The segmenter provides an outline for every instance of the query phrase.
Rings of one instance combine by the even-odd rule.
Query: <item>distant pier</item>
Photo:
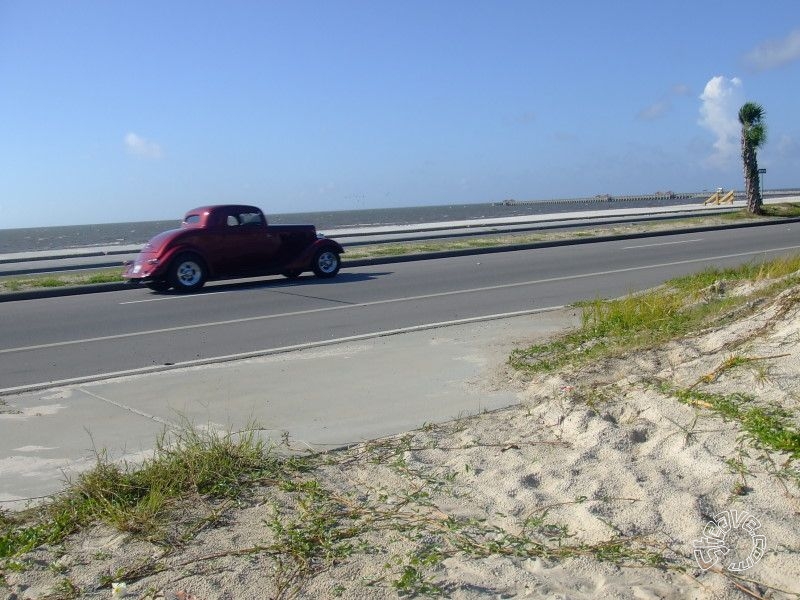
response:
[[[500,202],[492,203],[496,206],[547,205],[580,204],[597,204],[632,201],[655,201],[692,200],[705,201],[712,192],[706,191],[699,192],[690,192],[676,193],[671,191],[637,195],[623,195],[617,196],[606,194],[591,197],[549,200],[518,200],[510,199]],[[792,196],[800,195],[800,189],[771,189],[762,191],[763,198],[771,197]],[[733,192],[734,200],[745,200],[746,196],[744,191],[736,190],[724,190]]]
[[[496,204],[505,206],[538,205],[586,204],[619,202],[634,201],[652,201],[689,200],[693,199],[704,200],[708,196],[708,192],[689,192],[683,193],[665,192],[651,194],[615,196],[606,194],[590,197],[550,200],[520,200],[508,199]],[[741,194],[737,193],[737,197]]]

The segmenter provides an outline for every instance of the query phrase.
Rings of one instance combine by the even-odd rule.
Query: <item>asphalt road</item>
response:
[[[529,311],[569,304],[580,299],[615,296],[656,285],[665,279],[711,266],[729,266],[750,260],[800,252],[800,225],[789,224],[560,247],[348,269],[333,280],[323,281],[307,276],[292,282],[278,278],[240,284],[230,283],[211,285],[196,295],[158,295],[144,289],[0,304],[0,392],[24,386],[270,350],[425,325]]]

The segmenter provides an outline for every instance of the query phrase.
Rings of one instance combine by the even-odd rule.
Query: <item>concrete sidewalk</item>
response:
[[[512,348],[523,345],[576,323],[572,310],[560,310],[525,316],[431,329],[240,361],[135,376],[3,397],[0,406],[0,508],[22,509],[29,499],[42,497],[62,490],[64,479],[94,465],[96,451],[106,451],[111,458],[137,462],[149,454],[158,435],[166,429],[178,429],[185,422],[219,431],[240,430],[255,422],[277,443],[287,436],[292,450],[332,448],[420,427],[427,422],[439,422],[517,403],[517,394],[501,372]]]

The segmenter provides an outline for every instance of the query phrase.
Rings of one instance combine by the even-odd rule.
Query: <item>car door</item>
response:
[[[261,211],[240,210],[231,216],[229,228],[236,237],[238,249],[237,255],[242,267],[240,271],[251,273],[263,273],[271,271],[275,265],[276,258],[279,254],[281,239],[268,228]]]
[[[252,270],[256,262],[253,246],[254,242],[252,232],[247,228],[241,227],[240,212],[234,207],[230,207],[218,216],[218,222],[214,234],[214,248],[215,262],[220,275],[233,275],[246,273]]]

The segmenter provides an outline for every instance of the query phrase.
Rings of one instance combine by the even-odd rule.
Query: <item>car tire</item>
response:
[[[146,287],[154,291],[162,293],[167,291],[173,286],[170,282],[166,280],[156,280],[145,283]]]
[[[288,279],[297,279],[302,274],[302,270],[289,270],[291,271],[286,271],[281,274]]]
[[[315,254],[312,265],[312,268],[316,276],[322,278],[331,278],[337,275],[340,269],[341,263],[339,254],[333,250],[327,249],[322,249]]]
[[[207,275],[205,264],[201,258],[193,253],[183,253],[176,257],[172,262],[170,268],[168,282],[179,292],[192,292],[201,289],[205,283]]]

